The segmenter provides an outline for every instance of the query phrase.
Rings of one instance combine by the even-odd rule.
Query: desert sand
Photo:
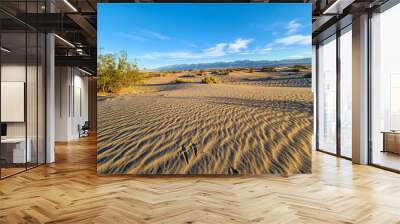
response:
[[[250,73],[239,71],[219,78],[223,82],[219,84],[200,84],[201,77],[191,76],[182,73],[150,78],[142,88],[147,90],[139,94],[98,98],[98,173],[103,174],[236,174],[242,175],[257,174],[307,173],[311,171],[311,155],[313,99],[309,79],[257,72]],[[173,81],[178,77],[184,77],[191,82],[177,84]]]

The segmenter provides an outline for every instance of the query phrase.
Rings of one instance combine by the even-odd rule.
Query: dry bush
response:
[[[190,83],[191,81],[187,79],[181,78],[176,78],[175,81],[175,83]]]
[[[212,76],[208,76],[208,77],[203,78],[201,82],[205,84],[217,84],[221,82],[217,79],[218,78]]]
[[[119,54],[108,54],[102,55],[101,53],[98,57],[97,70],[97,91],[104,93],[114,93],[118,92],[121,88],[126,87],[130,87],[143,84],[146,78],[145,74],[139,71],[138,67],[136,62],[131,62],[128,60],[128,56],[126,52],[122,52]]]

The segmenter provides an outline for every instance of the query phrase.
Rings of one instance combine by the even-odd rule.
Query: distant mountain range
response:
[[[311,64],[311,58],[304,58],[300,59],[293,59],[277,60],[273,61],[267,60],[254,61],[250,60],[241,60],[229,62],[218,62],[210,63],[188,64],[182,64],[163,66],[153,70],[158,71],[164,71],[187,70],[209,69],[222,68],[253,68],[270,66],[274,66],[297,65],[297,64],[306,65]]]

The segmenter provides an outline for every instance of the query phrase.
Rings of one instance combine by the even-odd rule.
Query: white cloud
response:
[[[297,32],[302,26],[302,24],[301,24],[296,20],[292,20],[287,24],[286,29],[288,30],[287,33],[290,34]]]
[[[211,47],[198,52],[191,52],[187,51],[179,52],[172,52],[166,55],[168,56],[168,57],[176,59],[195,58],[202,58],[219,57],[227,55],[229,53],[238,53],[242,50],[247,48],[248,44],[252,42],[252,39],[244,39],[238,38],[235,42],[231,43],[219,43]]]
[[[151,52],[153,53],[148,53],[140,56],[136,56],[141,59],[146,59],[150,60],[157,59],[163,57],[163,54],[158,52]]]
[[[140,36],[127,33],[118,33],[117,35],[121,37],[127,38],[129,39],[143,41],[147,39],[145,38]]]
[[[118,33],[117,35],[121,37],[128,38],[133,40],[144,41],[148,40],[150,38],[162,40],[167,40],[171,39],[170,37],[160,33],[149,30],[144,30],[144,29],[134,34],[128,33]]]
[[[165,54],[165,57],[175,59],[188,59],[199,58],[203,57],[200,53],[188,52],[183,51],[181,52],[170,52]]]
[[[274,44],[291,45],[297,44],[298,45],[306,45],[311,44],[311,35],[293,35],[282,38],[276,39],[274,42]]]
[[[259,50],[262,51],[264,52],[266,51],[270,51],[273,49],[270,47],[266,47],[268,48],[263,48]]]
[[[200,59],[207,58],[220,57],[224,56],[228,54],[241,53],[245,52],[244,49],[247,49],[248,45],[254,40],[250,39],[246,39],[238,38],[235,42],[231,43],[218,43],[211,47],[198,51],[184,51],[168,52],[160,53],[156,52],[143,55],[138,58],[147,59],[166,58],[173,59]],[[255,49],[247,52],[249,54],[251,54],[269,51],[272,49],[266,48],[263,49]]]
[[[300,59],[308,57],[307,56],[300,54],[296,55],[291,55],[290,58],[293,59]]]
[[[245,55],[260,54],[267,53],[273,50],[272,49],[271,47],[267,47],[265,48],[258,48],[251,50],[245,51],[238,54]]]
[[[155,38],[161,40],[167,40],[172,39],[168,36],[154,31],[148,30],[142,30],[143,33],[147,36]]]
[[[251,39],[244,39],[238,38],[234,43],[230,43],[228,47],[228,50],[234,52],[238,52],[242,50],[242,49],[246,49],[249,43],[250,44],[253,40]]]
[[[228,46],[228,44],[226,43],[220,43],[218,44],[217,44],[213,47],[206,49],[202,51],[202,55],[206,57],[215,57],[222,56],[226,55],[225,50],[226,46]]]
[[[184,59],[203,58],[214,57],[218,57],[226,55],[225,49],[228,44],[226,43],[219,43],[214,46],[210,48],[202,50],[203,51],[197,52],[191,52],[187,51],[177,52],[171,52],[166,54],[167,57],[175,59]]]

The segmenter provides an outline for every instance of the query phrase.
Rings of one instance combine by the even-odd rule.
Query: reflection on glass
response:
[[[333,153],[336,153],[336,44],[335,35],[328,40],[324,43],[319,46],[318,51],[318,113],[318,148],[321,150]]]
[[[380,14],[374,15],[371,20],[372,26],[372,53],[371,96],[371,119],[372,123],[371,127],[372,139],[372,163],[393,169],[400,170],[400,110],[399,106],[400,84],[400,69],[398,57],[400,50],[400,43],[399,45],[400,33],[393,27],[398,27],[398,21],[400,21],[400,5],[397,5]]]
[[[37,161],[39,165],[45,163],[45,72],[44,68],[45,66],[45,56],[46,58],[45,49],[45,35],[39,32],[38,37],[38,75],[37,80],[38,84],[37,88],[38,94],[38,106],[37,104],[38,109],[37,113],[38,113],[38,131],[37,140],[38,154]]]
[[[0,60],[1,72],[1,122],[2,138],[0,146],[0,179],[36,166],[45,162],[45,78],[44,74],[45,56],[45,35],[28,27],[5,14],[0,11],[0,18],[3,22],[0,25],[0,32],[1,56]],[[0,7],[5,7],[20,15],[24,13],[45,13],[45,0],[36,0],[34,1],[0,1]],[[5,21],[11,24],[3,27]],[[12,30],[8,30],[7,27],[12,27]]]
[[[347,157],[352,158],[352,37],[351,26],[342,31],[340,39],[340,98],[340,104],[341,138],[341,155]]]
[[[390,81],[390,117],[391,123],[390,121],[391,130],[400,130],[400,102],[399,98],[400,94],[400,73],[398,74],[391,74]]]
[[[19,33],[1,33],[1,41],[2,47],[8,49],[7,51],[2,50],[1,65],[1,122],[4,130],[3,130],[1,142],[1,162],[2,169],[1,171],[2,177],[8,176],[25,170],[26,162],[29,162],[31,157],[29,145],[26,141],[26,123],[24,110],[25,110],[26,73],[26,38],[25,33]]]
[[[28,149],[29,147],[31,152],[30,154],[31,158],[27,165],[28,168],[33,167],[37,165],[37,103],[37,74],[38,76],[37,63],[38,60],[37,55],[37,42],[38,40],[37,33],[33,32],[27,32],[27,44],[28,42],[27,51],[28,55],[27,68],[27,109],[27,135]]]

